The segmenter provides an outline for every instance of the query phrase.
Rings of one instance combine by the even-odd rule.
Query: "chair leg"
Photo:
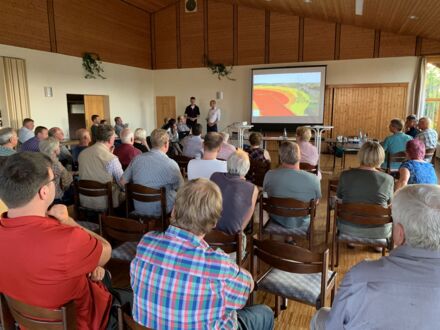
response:
[[[283,297],[279,297],[281,298],[281,310],[286,310],[287,308],[288,301],[287,298]]]
[[[280,297],[276,295],[275,296],[275,306],[274,317],[277,318],[281,311],[280,304],[281,297]]]
[[[382,247],[382,256],[385,256],[386,254],[386,247]]]
[[[336,260],[335,267],[338,267],[339,263],[339,247],[340,243],[337,239],[336,244]]]
[[[330,302],[330,307],[332,306],[335,296],[336,286],[336,282],[331,291]]]

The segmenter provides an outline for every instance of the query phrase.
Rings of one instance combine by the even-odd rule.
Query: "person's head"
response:
[[[295,165],[299,163],[300,159],[300,151],[299,147],[296,143],[288,141],[283,141],[285,142],[282,142],[279,148],[279,155],[281,163],[284,164],[291,165]]]
[[[6,204],[9,209],[15,209],[30,206],[36,210],[46,210],[53,202],[55,195],[54,175],[51,168],[52,162],[50,158],[42,153],[30,152],[21,152],[7,157],[0,168],[0,199]]]
[[[129,128],[125,128],[121,131],[120,136],[121,142],[124,144],[131,144],[131,146],[134,142],[134,134]]]
[[[83,128],[79,129],[78,129],[76,133],[77,139],[79,140],[79,144],[82,146],[87,146],[90,144],[91,140],[90,133],[87,129]]]
[[[372,141],[368,141],[363,144],[358,153],[358,158],[360,162],[361,166],[369,167],[372,168],[376,168],[380,166],[384,161],[385,157],[385,153],[383,147],[377,142]]]
[[[156,129],[154,130],[153,130],[150,136],[151,143],[153,148],[156,149],[160,150],[166,153],[168,151],[169,145],[169,136],[166,130],[162,129]]]
[[[216,101],[215,100],[211,100],[210,103],[210,107],[213,108],[216,106]]]
[[[407,158],[411,160],[422,160],[424,159],[426,150],[424,142],[418,139],[414,139],[409,141],[408,141],[406,145],[406,150]]]
[[[62,129],[58,127],[53,127],[48,131],[49,137],[53,137],[57,139],[59,141],[63,141],[64,139],[64,133]]]
[[[202,133],[202,125],[200,124],[195,124],[192,128],[192,134],[196,136],[200,136]]]
[[[260,147],[262,139],[262,134],[257,132],[252,132],[249,137],[249,143],[250,143],[252,147]]]
[[[37,126],[35,129],[34,133],[37,138],[41,141],[47,139],[48,137],[48,129],[45,127],[41,126]]]
[[[220,132],[219,134],[221,135],[223,139],[223,143],[228,143],[229,139],[229,134],[225,132]]]
[[[178,123],[181,124],[185,124],[186,122],[186,117],[182,115],[178,116]]]
[[[101,119],[103,120],[100,120],[99,124],[102,125],[103,125],[107,124],[107,120],[105,119]]]
[[[406,244],[414,248],[424,249],[437,251],[440,250],[440,187],[437,185],[413,184],[415,185],[408,185],[397,191],[393,199],[392,207],[393,227],[393,238],[396,245]]]
[[[196,98],[192,96],[190,99],[191,106],[192,105],[194,105],[196,101]]]
[[[18,140],[17,134],[15,130],[11,128],[7,127],[0,129],[0,146],[6,146],[12,148],[16,147]]]
[[[312,135],[311,130],[309,127],[301,126],[296,128],[296,137],[303,141],[308,142],[310,141]]]
[[[92,115],[91,118],[92,122],[97,125],[98,124],[100,123],[100,119],[99,115]]]
[[[398,118],[394,118],[396,119],[392,119],[390,122],[389,128],[390,132],[394,133],[401,132],[404,126],[404,122],[400,119]]]
[[[60,153],[60,144],[59,140],[54,137],[49,137],[48,139],[40,141],[39,144],[39,148],[40,152],[46,155],[52,159],[55,159]]]
[[[169,119],[169,120],[166,126],[168,128],[166,129],[171,128],[172,130],[176,130],[177,128],[176,120],[173,118]]]
[[[223,140],[220,134],[216,132],[208,132],[205,136],[203,144],[205,153],[210,152],[219,152]]]
[[[211,231],[216,224],[221,214],[222,208],[222,196],[220,190],[216,184],[204,178],[188,181],[178,190],[170,223],[175,226],[190,232],[198,236],[203,236]]]
[[[146,141],[147,135],[147,133],[145,129],[141,128],[137,128],[134,133],[134,140],[140,142]]]
[[[250,166],[250,162],[248,153],[240,149],[236,151],[228,158],[227,163],[227,169],[228,173],[233,175],[237,175],[241,177],[245,177],[249,170]]]
[[[30,130],[33,130],[34,128],[34,120],[30,118],[25,118],[23,121],[23,127],[25,127]]]
[[[115,137],[115,133],[114,128],[110,125],[100,125],[97,127],[96,136],[96,141],[99,142],[106,144],[109,146],[113,146],[114,145]]]
[[[410,128],[412,127],[416,127],[418,123],[417,118],[417,116],[413,114],[410,115],[406,117],[406,121],[405,123],[406,127]]]
[[[423,117],[419,119],[419,121],[418,126],[420,130],[425,130],[430,128],[431,126],[431,119],[427,117]]]
[[[114,118],[115,124],[118,125],[122,125],[123,123],[122,118],[118,116]]]

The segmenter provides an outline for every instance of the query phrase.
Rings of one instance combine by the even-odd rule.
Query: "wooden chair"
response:
[[[318,175],[319,173],[319,168],[318,164],[314,165],[312,165],[308,163],[302,163],[301,161],[300,165],[300,169],[313,174]]]
[[[230,235],[218,230],[214,229],[209,233],[205,235],[204,240],[214,249],[221,248],[225,253],[230,254],[235,253],[235,257],[237,265],[242,266],[247,259],[247,255],[243,255],[244,250],[243,243],[243,234],[244,233],[240,232],[234,235]]]
[[[130,261],[135,257],[137,244],[148,230],[148,226],[135,220],[131,219],[109,216],[102,214],[99,219],[101,231],[101,235],[110,241],[115,248],[112,249],[112,258],[121,260]]]
[[[304,202],[291,198],[285,198],[269,197],[267,198],[261,197],[259,204],[259,238],[262,239],[264,233],[289,237],[295,237],[306,238],[308,241],[309,250],[313,245],[313,241],[314,237],[313,232],[313,226],[316,213],[316,200],[311,200],[308,202]],[[263,223],[264,210],[270,215],[275,215],[285,217],[301,217],[310,216],[310,224],[307,230],[300,228],[285,228],[269,218],[269,220],[264,227]]]
[[[192,158],[181,155],[176,155],[178,156],[173,156],[172,159],[176,161],[180,169],[182,175],[185,179],[187,176],[188,164],[190,160],[194,159]]]
[[[327,247],[323,252],[313,252],[303,248],[275,241],[254,239],[253,242],[253,252],[255,256],[266,264],[270,266],[269,270],[260,277],[256,278],[256,268],[253,264],[252,270],[256,283],[256,290],[275,294],[275,318],[279,315],[281,309],[286,309],[285,303],[281,303],[282,300],[289,299],[313,306],[317,309],[325,306],[327,298],[331,292],[331,305],[333,301],[335,293],[335,286],[337,273],[328,270],[329,262],[329,251]]]
[[[158,228],[164,232],[168,224],[166,194],[166,190],[164,187],[157,189],[152,188],[137,184],[132,183],[128,183],[125,187],[126,195],[126,217],[136,219],[146,224],[154,223],[152,229],[156,229]],[[155,203],[159,202],[161,211],[160,216],[156,217],[147,215],[144,215],[134,211],[134,201],[142,203]]]
[[[8,296],[4,294],[0,294],[1,322],[4,330],[16,330],[15,323],[16,322],[22,327],[33,330],[48,330],[52,329],[57,330],[72,330],[76,329],[76,310],[74,302],[70,302],[59,309],[50,309],[29,305]]]
[[[271,166],[271,162],[266,160],[263,161],[259,160],[252,160],[251,158],[250,163],[250,168],[246,176],[246,179],[250,181],[261,188],[263,185],[265,174],[270,170]]]
[[[379,205],[355,203],[336,203],[335,207],[333,229],[332,267],[338,266],[339,260],[339,245],[341,242],[348,243],[352,243],[375,247],[382,247],[382,254],[384,257],[387,247],[390,251],[393,247],[392,236],[390,238],[376,239],[357,237],[341,233],[338,231],[337,218],[353,224],[360,225],[365,225],[384,226],[387,224],[392,224],[391,210],[391,206],[385,207]]]
[[[436,152],[436,148],[429,148],[431,149],[426,149],[425,154],[425,159],[430,159],[431,163],[432,163],[434,168],[435,168],[435,162]]]
[[[131,309],[129,304],[127,304],[117,309],[119,310],[118,311],[118,330],[153,330],[153,329],[145,327],[139,324],[133,319],[131,315],[132,315]]]
[[[391,163],[396,162],[401,163],[405,161],[406,159],[406,154],[404,151],[396,153],[392,154],[391,154],[388,152],[387,151],[386,157],[386,161],[387,165],[386,169],[386,173],[393,175],[398,174],[399,170],[397,169],[392,169],[391,167]]]
[[[327,196],[327,203],[326,224],[326,233],[325,242],[328,243],[328,236],[330,232],[331,222],[331,212],[335,210],[336,199],[337,187],[339,183],[339,179],[330,179],[328,183]]]

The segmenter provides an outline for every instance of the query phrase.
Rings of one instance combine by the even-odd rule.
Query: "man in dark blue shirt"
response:
[[[199,115],[200,117],[200,112],[199,107],[195,104],[196,98],[191,96],[190,101],[191,104],[186,107],[185,114],[187,117],[187,119],[186,123],[189,128],[192,129],[195,124],[197,124],[197,120]]]

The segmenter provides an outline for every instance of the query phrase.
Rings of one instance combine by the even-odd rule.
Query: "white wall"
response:
[[[21,48],[4,45],[0,45],[0,56],[21,58],[26,60],[31,116],[35,121],[36,125],[43,125],[48,127],[59,126],[68,134],[68,123],[66,94],[83,94],[108,95],[110,112],[112,125],[114,116],[120,116],[129,123],[131,128],[143,127],[150,131],[155,127],[153,81],[152,71],[138,68],[108,63],[103,64],[105,80],[99,79],[85,79],[83,71],[81,58]],[[51,86],[53,90],[53,98],[44,97],[44,86]]]
[[[224,99],[217,101],[217,105],[222,109],[221,129],[236,121],[250,121],[251,69],[259,67],[294,66],[327,64],[327,85],[373,83],[410,83],[410,89],[417,62],[417,57],[399,57],[397,58],[388,58],[318,62],[300,63],[289,63],[278,65],[235,66],[231,75],[237,81],[230,81],[226,79],[218,80],[207,68],[189,69],[158,70],[154,71],[154,96],[176,96],[178,114],[183,114],[185,108],[189,101],[189,96],[195,96],[201,109],[201,121],[204,126],[210,99],[215,99],[216,91],[224,91]]]

